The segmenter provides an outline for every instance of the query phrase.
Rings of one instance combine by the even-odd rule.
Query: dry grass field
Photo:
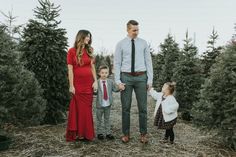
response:
[[[114,102],[111,113],[112,127],[113,132],[116,137],[115,141],[100,141],[96,139],[92,142],[86,142],[66,143],[64,137],[66,124],[62,124],[54,126],[46,125],[21,129],[17,128],[12,128],[11,130],[14,140],[9,150],[0,152],[1,157],[51,157],[76,157],[85,156],[90,157],[94,156],[99,157],[99,156],[116,157],[130,156],[141,157],[191,157],[225,157],[236,156],[236,153],[220,144],[217,140],[214,140],[213,135],[204,133],[192,126],[192,124],[179,119],[175,128],[176,141],[174,145],[160,143],[159,139],[162,139],[164,131],[162,130],[157,130],[153,125],[153,118],[154,102],[149,96],[148,101],[148,129],[149,143],[145,145],[139,142],[138,112],[135,97],[133,97],[133,101],[131,115],[131,140],[128,144],[123,144],[120,139],[122,135],[121,130],[121,110],[120,97],[119,93],[114,93]],[[96,126],[95,113],[94,115],[94,121]]]

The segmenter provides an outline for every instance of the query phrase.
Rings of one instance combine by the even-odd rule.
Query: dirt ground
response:
[[[236,153],[220,144],[217,140],[214,140],[213,135],[204,133],[192,126],[192,124],[179,119],[174,129],[176,138],[174,145],[160,143],[159,139],[162,139],[164,132],[163,130],[157,130],[153,125],[153,120],[154,102],[149,96],[148,101],[148,129],[149,143],[145,145],[139,142],[140,134],[139,136],[138,111],[136,101],[134,96],[131,111],[131,140],[128,144],[123,144],[120,139],[122,135],[121,128],[121,113],[120,94],[115,92],[114,97],[114,101],[111,112],[112,128],[114,134],[116,138],[113,142],[108,140],[100,141],[96,139],[92,142],[86,142],[66,143],[64,137],[66,124],[54,125],[47,125],[22,129],[15,128],[12,130],[14,141],[9,150],[0,152],[0,157],[26,157],[30,156],[35,157],[73,157],[88,156],[86,157],[94,156],[121,157],[125,156],[146,157],[208,157],[236,157]],[[94,121],[96,126],[95,113],[94,115]]]

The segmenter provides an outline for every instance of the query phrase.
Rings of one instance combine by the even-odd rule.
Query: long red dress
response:
[[[69,109],[68,120],[66,134],[66,141],[74,141],[78,136],[78,138],[83,137],[91,141],[94,137],[94,128],[92,112],[92,108],[93,92],[92,85],[94,81],[91,69],[91,64],[93,64],[94,63],[88,55],[86,49],[82,49],[83,53],[81,59],[83,64],[81,65],[77,64],[76,50],[75,48],[71,48],[68,52],[67,57],[67,64],[69,64],[73,66],[74,81],[75,93],[72,98],[70,102]]]

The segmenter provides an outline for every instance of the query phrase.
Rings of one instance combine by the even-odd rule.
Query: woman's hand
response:
[[[74,86],[70,86],[69,88],[69,92],[73,94],[75,94],[75,90]]]
[[[92,87],[95,93],[97,91],[98,85],[97,81],[94,81],[93,85],[92,86]]]

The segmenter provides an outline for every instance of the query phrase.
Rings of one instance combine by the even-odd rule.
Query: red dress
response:
[[[76,50],[75,48],[71,48],[68,52],[67,57],[67,64],[69,64],[73,66],[73,72],[74,76],[73,78],[75,90],[75,94],[72,98],[70,102],[69,109],[68,120],[66,134],[66,141],[74,141],[78,137],[83,137],[91,141],[94,137],[94,128],[92,112],[92,108],[93,92],[92,85],[94,81],[91,69],[91,64],[95,64],[94,63],[88,55],[86,49],[83,49],[83,53],[81,59],[81,60],[83,64],[81,65],[77,64]]]

